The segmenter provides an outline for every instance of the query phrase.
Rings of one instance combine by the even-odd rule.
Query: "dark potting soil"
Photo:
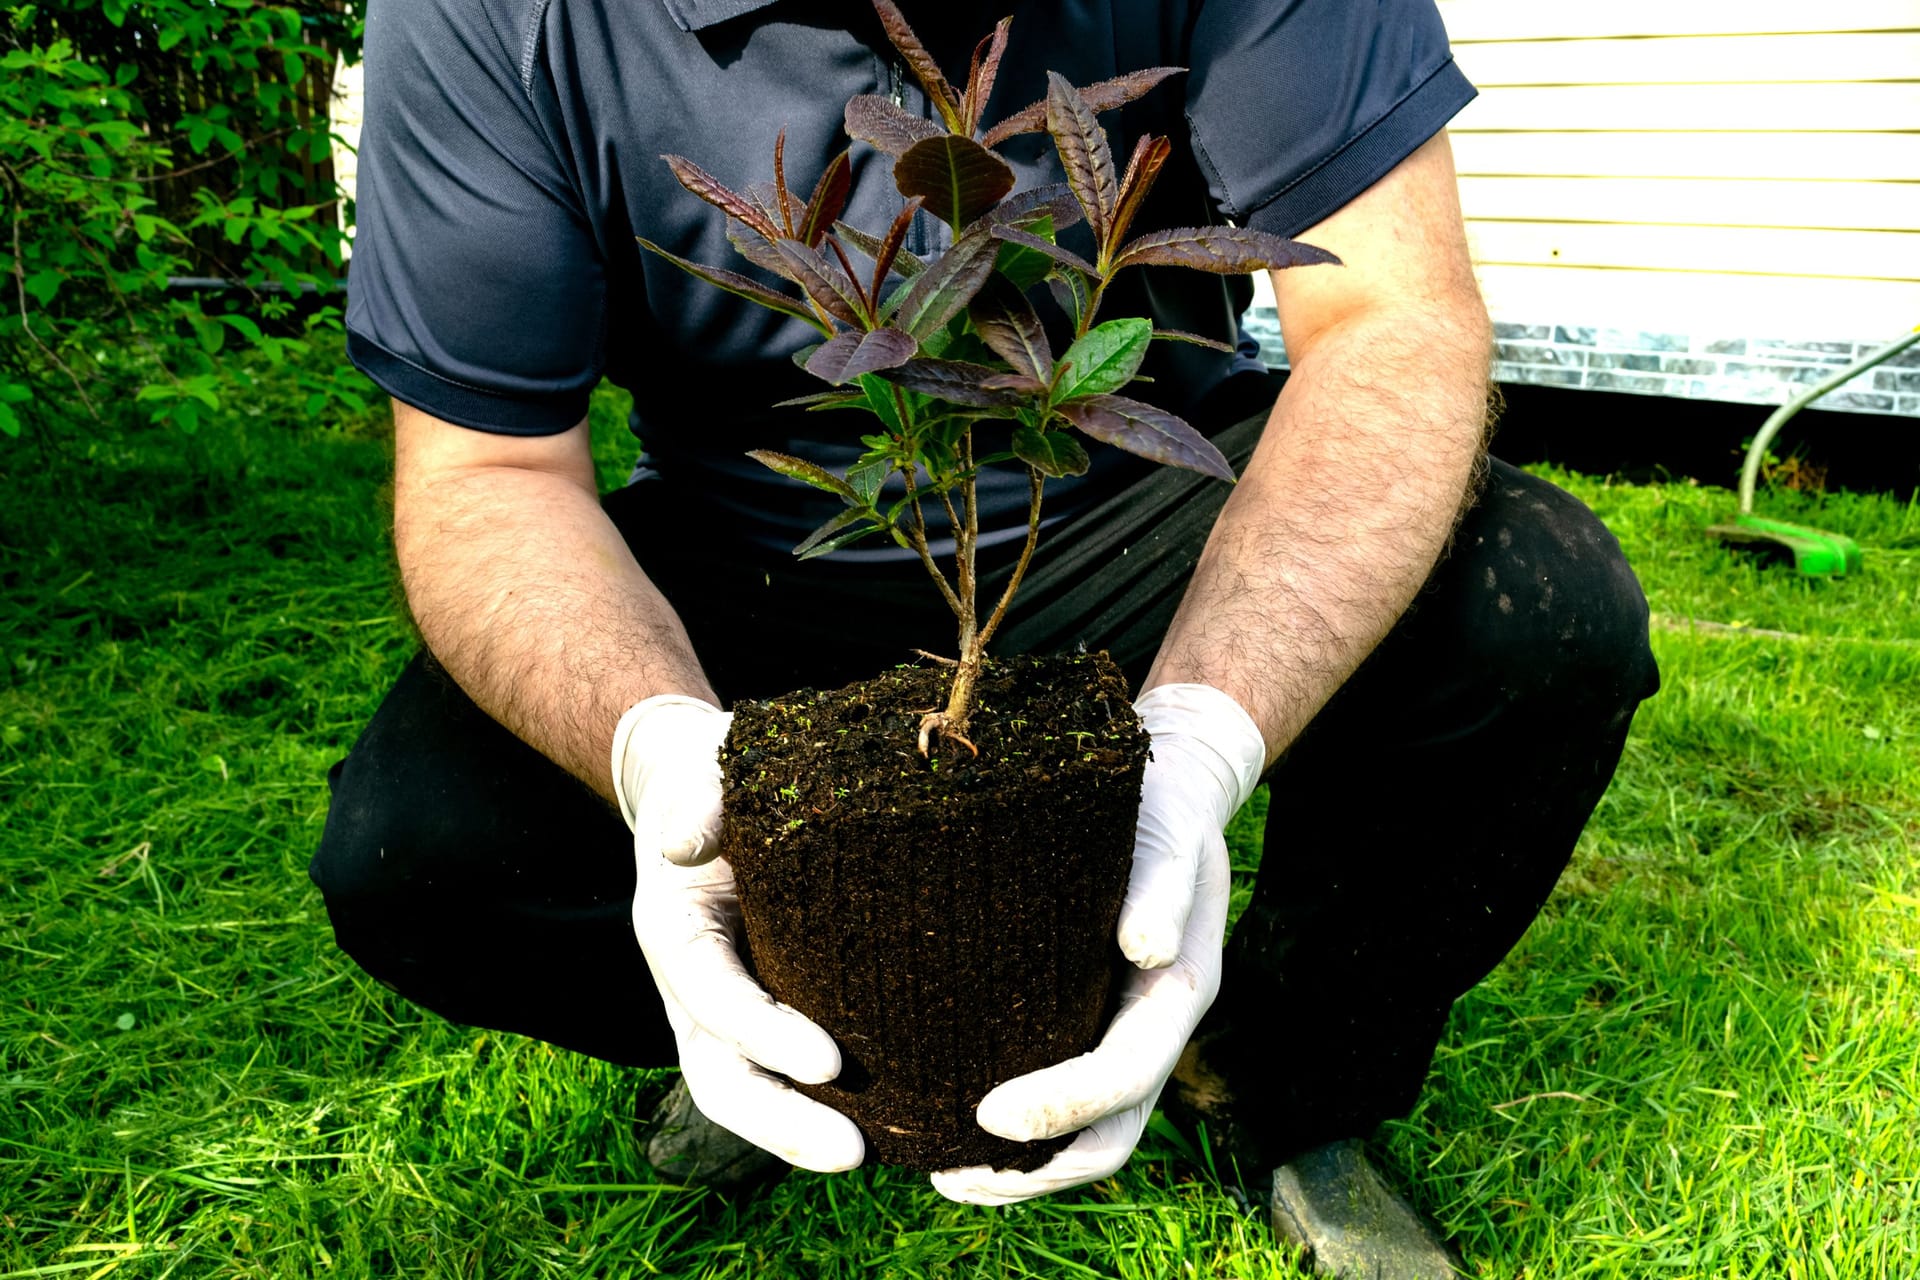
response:
[[[989,661],[980,678],[968,733],[980,754],[943,740],[925,760],[915,746],[921,712],[945,704],[949,668],[903,668],[847,688],[737,704],[722,760],[726,785],[722,847],[737,876],[747,928],[748,962],[769,991],[828,1030],[842,1050],[843,1071],[829,1084],[796,1087],[856,1121],[874,1161],[923,1171],[965,1166],[1036,1169],[1071,1138],[1022,1144],[998,1138],[977,1126],[974,1108],[994,1085],[1091,1050],[1110,1020],[1117,977],[1126,965],[1114,937],[1129,870],[1147,746],[1119,669],[1102,653]]]

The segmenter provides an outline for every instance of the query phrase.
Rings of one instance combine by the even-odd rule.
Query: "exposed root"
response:
[[[928,712],[921,720],[918,738],[919,751],[924,758],[930,755],[932,737],[936,733],[967,748],[976,759],[979,754],[977,747],[964,735],[965,722],[953,716],[946,710]]]

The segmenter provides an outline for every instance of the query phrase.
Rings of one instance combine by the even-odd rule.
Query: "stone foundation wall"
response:
[[[1806,341],[1496,322],[1495,380],[1504,383],[1522,383],[1757,404],[1778,404],[1897,337],[1894,333],[1873,341]],[[1820,409],[1920,417],[1920,343],[1888,362],[1855,378],[1817,402]],[[1247,330],[1261,342],[1263,359],[1276,368],[1288,365],[1274,308],[1256,306],[1244,317]]]

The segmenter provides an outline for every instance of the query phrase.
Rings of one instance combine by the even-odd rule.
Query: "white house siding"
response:
[[[1499,338],[1500,380],[1737,401],[1776,402],[1920,323],[1920,0],[1614,0],[1602,5],[1533,0],[1439,0],[1459,64],[1482,92],[1451,127],[1471,245]],[[1823,407],[1920,416],[1920,347],[1823,400]],[[1256,316],[1273,337],[1271,311]]]

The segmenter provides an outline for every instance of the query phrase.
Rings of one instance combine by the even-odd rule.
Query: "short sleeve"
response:
[[[1442,21],[1432,0],[1205,0],[1191,32],[1187,111],[1195,153],[1221,211],[1243,225],[1291,237],[1334,213],[1434,136],[1476,93],[1454,63]]]
[[[581,419],[603,363],[605,272],[560,148],[542,119],[532,57],[544,4],[495,0],[372,0],[365,27],[365,114],[358,161],[357,224],[349,270],[348,353],[354,364],[394,397],[448,422],[499,433],[535,435],[565,431]]]

